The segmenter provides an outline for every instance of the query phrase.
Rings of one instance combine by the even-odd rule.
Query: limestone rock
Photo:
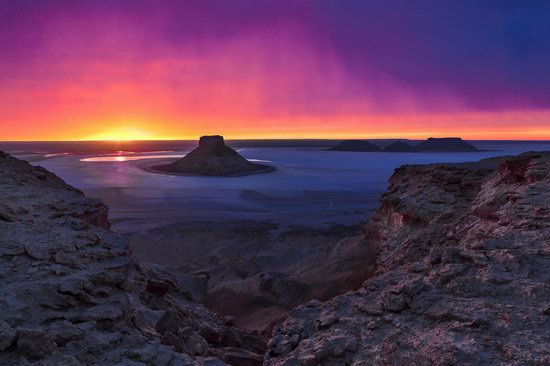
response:
[[[52,323],[49,328],[49,332],[53,337],[55,341],[58,345],[64,345],[71,341],[76,341],[80,339],[84,336],[84,330],[80,328],[72,323],[66,320],[56,322]]]
[[[398,169],[390,180],[388,191],[382,196],[380,208],[365,227],[365,241],[377,252],[377,269],[375,275],[366,281],[359,290],[336,297],[325,303],[316,302],[294,309],[289,317],[274,327],[264,364],[274,366],[307,364],[340,365],[451,365],[464,364],[489,365],[550,364],[550,330],[548,323],[550,287],[550,153],[526,153],[516,157],[485,160],[478,163],[405,166]],[[298,337],[300,342],[291,342],[292,337]]]
[[[155,294],[159,296],[163,296],[166,294],[170,293],[172,290],[172,286],[166,282],[164,281],[160,281],[152,279],[149,279],[147,283],[146,290],[151,293]]]
[[[249,334],[226,323],[223,317],[192,301],[175,297],[168,289],[176,286],[167,280],[161,280],[130,257],[126,238],[109,230],[108,210],[101,202],[89,199],[54,175],[41,169],[0,152],[0,305],[0,365],[26,365],[30,363],[44,365],[204,365],[203,359],[209,358],[209,364],[223,365],[224,361],[214,357],[218,347],[228,347],[223,339],[204,339],[200,332],[204,329],[210,329],[214,335],[235,332],[248,336],[264,346],[260,351],[253,341],[241,342],[236,347],[261,358],[266,341],[257,335]],[[169,329],[175,332],[178,351],[163,344],[167,336],[154,328],[164,312],[172,315]]]
[[[236,348],[229,348],[224,348],[218,351],[219,357],[221,359],[225,362],[231,365],[248,366],[261,366],[263,363],[263,357],[259,355],[252,352]]]
[[[8,349],[13,345],[16,339],[16,331],[8,324],[4,321],[0,319],[0,352],[6,351]]]
[[[50,333],[37,329],[18,329],[17,349],[21,351],[32,358],[41,358],[52,353],[57,346],[52,335]]]

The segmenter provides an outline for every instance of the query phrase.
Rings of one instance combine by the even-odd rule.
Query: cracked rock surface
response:
[[[397,169],[375,215],[365,227],[366,239],[377,254],[377,271],[358,291],[344,294],[324,303],[314,301],[295,309],[287,319],[275,327],[268,345],[265,364],[270,366],[321,365],[550,365],[550,216],[550,153],[526,153],[515,157],[489,160],[470,164],[407,166]]]
[[[109,230],[106,206],[87,197],[52,174],[0,152],[0,365],[254,365],[284,366],[303,365],[550,365],[550,178],[550,153],[526,153],[518,156],[464,164],[405,166],[397,169],[375,215],[365,227],[364,243],[376,253],[376,273],[359,288],[326,302],[314,300],[293,310],[287,319],[276,324],[267,343],[260,335],[234,327],[233,319],[223,317],[190,300],[189,292],[161,273],[155,272],[132,260],[125,238]]]
[[[246,365],[261,365],[265,349],[265,340],[256,334],[246,332],[233,326],[233,322],[188,299],[187,291],[131,259],[126,238],[109,230],[108,208],[99,201],[87,198],[83,193],[69,186],[52,173],[0,152],[0,364],[5,365],[211,365],[239,364]]]

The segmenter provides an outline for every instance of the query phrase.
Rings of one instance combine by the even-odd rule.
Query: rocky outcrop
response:
[[[41,365],[225,365],[260,365],[265,348],[265,341],[259,336],[234,327],[232,319],[223,317],[190,300],[188,291],[161,275],[145,268],[131,259],[126,239],[109,230],[106,207],[99,201],[87,198],[79,191],[69,186],[52,173],[0,152],[0,365],[25,365],[36,362]]]
[[[417,149],[404,142],[400,141],[396,141],[387,146],[383,149],[386,152],[413,152],[418,151]]]
[[[184,174],[194,174],[212,176],[220,176],[235,175],[252,174],[260,172],[268,172],[274,170],[270,166],[252,163],[240,155],[234,150],[226,145],[222,136],[217,135],[213,136],[201,136],[198,147],[179,160],[171,164],[155,166],[153,169],[165,172]]]
[[[450,137],[448,138],[428,138],[428,140],[421,143],[415,146],[416,150],[427,151],[457,152],[472,152],[479,151],[477,148],[461,139],[461,138]]]
[[[378,146],[362,140],[344,140],[338,144],[328,149],[328,150],[333,151],[351,151],[366,152],[381,151],[381,148]]]
[[[396,170],[382,199],[380,208],[364,229],[367,242],[377,254],[377,271],[358,291],[350,292],[324,303],[313,301],[295,309],[285,321],[275,326],[266,355],[265,365],[492,365],[497,364],[520,365],[541,365],[550,363],[550,199],[550,153],[527,153],[500,161],[493,160],[475,164],[405,166]]]
[[[374,217],[366,226],[362,246],[377,253],[375,274],[358,289],[323,303],[315,299],[293,310],[287,319],[275,325],[267,345],[258,334],[246,332],[234,326],[234,320],[216,314],[193,301],[191,292],[164,274],[150,270],[131,260],[125,238],[109,230],[105,205],[87,197],[52,174],[0,152],[0,365],[85,365],[273,365],[435,365],[550,364],[550,214],[550,153],[527,153],[514,158],[494,159],[472,164],[405,166],[397,169]],[[292,301],[300,287],[281,273],[259,273],[261,290],[268,296]],[[328,267],[319,265],[319,274]]]

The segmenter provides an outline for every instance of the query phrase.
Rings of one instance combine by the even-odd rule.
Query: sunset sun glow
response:
[[[548,3],[538,2],[522,5],[477,4],[474,13],[467,3],[428,1],[419,6],[396,5],[384,6],[355,0],[343,7],[332,1],[269,1],[254,3],[247,1],[178,1],[116,0],[117,7],[101,1],[74,1],[69,7],[53,1],[9,1],[0,4],[0,58],[0,140],[99,140],[186,139],[216,132],[230,138],[415,137],[456,135],[478,139],[550,139],[550,63]]]
[[[131,127],[124,127],[124,126],[115,129],[84,137],[83,140],[94,140],[117,141],[122,141],[145,140],[151,140],[156,138],[149,133],[140,129],[135,128]]]

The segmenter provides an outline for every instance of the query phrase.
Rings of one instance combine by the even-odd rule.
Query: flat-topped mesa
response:
[[[202,136],[199,141],[199,146],[184,157],[170,164],[154,167],[157,170],[179,174],[194,174],[212,176],[242,175],[273,171],[272,167],[265,165],[252,163],[240,155],[234,150],[226,145],[223,136],[217,135],[211,136]]]
[[[327,150],[332,151],[367,152],[417,152],[421,151],[432,152],[475,152],[480,150],[458,137],[436,138],[431,138],[415,146],[412,146],[402,141],[396,141],[385,147],[383,149],[376,145],[363,140],[345,140]]]
[[[200,137],[199,142],[199,147],[195,149],[188,154],[183,158],[178,161],[189,161],[189,158],[195,157],[196,158],[205,158],[223,156],[240,156],[236,151],[226,145],[223,136],[217,135],[210,136],[204,136]],[[244,161],[245,159],[241,157]]]
[[[221,146],[225,146],[225,142],[223,136],[219,135],[213,135],[209,136],[204,136],[200,137],[199,142],[199,147],[210,148],[215,148]]]
[[[344,140],[338,144],[328,149],[328,150],[333,151],[355,151],[364,152],[377,151],[381,151],[381,148],[378,146],[363,140]]]
[[[414,147],[418,150],[425,151],[436,151],[459,152],[469,152],[480,151],[477,148],[461,139],[457,137],[437,138],[430,137],[427,141],[421,143]]]

